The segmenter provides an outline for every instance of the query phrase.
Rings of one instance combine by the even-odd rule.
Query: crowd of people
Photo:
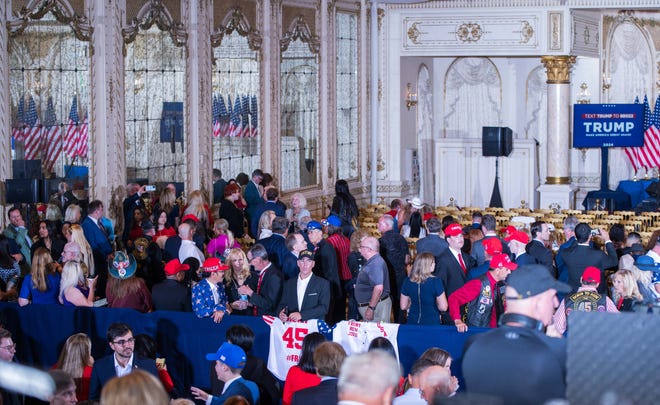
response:
[[[660,231],[654,234],[645,250],[639,235],[616,224],[610,230],[594,229],[570,215],[563,221],[563,244],[552,244],[550,226],[542,221],[531,222],[529,229],[510,226],[498,231],[495,216],[474,212],[472,225],[463,226],[450,215],[440,218],[418,198],[404,202],[397,199],[378,217],[376,237],[360,227],[358,206],[345,181],[338,179],[328,217],[314,219],[306,207],[305,196],[295,193],[288,206],[282,201],[270,175],[258,170],[225,182],[216,168],[211,202],[199,191],[190,192],[184,204],[177,200],[172,184],[145,202],[146,187],[129,183],[123,206],[123,226],[117,234],[101,200],[90,201],[85,210],[63,188],[51,201],[33,236],[29,232],[19,206],[8,209],[8,224],[0,238],[0,301],[17,300],[20,306],[35,304],[129,308],[142,312],[161,310],[191,312],[219,323],[227,316],[274,316],[284,322],[323,319],[330,325],[345,320],[451,326],[464,333],[471,328],[530,328],[528,345],[545,344],[560,361],[555,375],[538,377],[560,382],[564,376],[561,336],[568,334],[567,321],[572,311],[632,312],[639,301],[656,301],[660,295]],[[57,365],[76,381],[78,398],[102,399],[101,389],[110,378],[131,373],[137,341],[126,324],[119,330],[109,329],[107,338],[116,360],[93,362],[88,338],[79,334],[70,338]],[[339,375],[341,351],[309,336],[295,378],[283,389],[283,404],[302,403],[291,391],[307,389]],[[229,340],[206,359],[215,362],[214,378],[230,384],[250,403],[280,396],[279,392],[238,380],[251,347]],[[504,352],[514,349],[505,332],[491,333],[469,342],[463,367],[468,391],[499,396],[521,403],[528,401],[511,390],[499,392],[480,366],[473,371],[469,353],[490,350],[482,343],[489,339]],[[452,396],[459,387],[442,362],[420,357],[408,378],[408,384],[430,403],[435,396]],[[364,364],[350,355],[343,364],[354,364],[343,383],[340,375],[337,392],[354,392],[358,402],[371,403],[358,395],[351,379],[358,369],[388,360],[375,355]],[[215,405],[234,395],[216,389],[210,394],[193,386],[192,396]],[[160,378],[170,395],[181,396],[156,364],[150,361],[138,366]],[[534,399],[563,397],[566,391],[535,390]],[[324,364],[320,372],[315,353],[323,347],[318,362]],[[320,359],[332,355],[334,362]],[[423,388],[431,380],[434,388]]]

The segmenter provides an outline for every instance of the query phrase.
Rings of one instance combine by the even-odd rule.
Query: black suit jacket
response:
[[[313,271],[315,275],[325,279],[329,282],[332,289],[333,296],[339,296],[341,290],[338,273],[338,266],[336,254],[334,247],[325,239],[321,239],[317,245],[314,257],[315,263]]]
[[[268,253],[269,260],[278,268],[282,269],[284,263],[284,259],[287,254],[290,254],[290,251],[286,248],[285,239],[283,235],[278,234],[274,234],[268,237],[258,240],[257,243],[261,244],[265,248]]]
[[[566,249],[561,250],[559,254],[567,269],[568,275],[568,284],[576,291],[580,285],[580,279],[585,268],[589,266],[595,266],[601,270],[601,283],[598,288],[599,293],[606,293],[606,281],[604,275],[604,270],[608,268],[617,266],[618,262],[618,257],[613,243],[609,242],[605,244],[606,253],[593,247],[576,244]]]
[[[441,254],[436,263],[436,269],[434,275],[442,280],[447,297],[453,293],[456,290],[464,285],[467,280],[466,273],[475,266],[476,262],[471,256],[462,252],[461,253],[463,260],[466,266],[467,272],[464,273],[458,261],[454,256],[450,249],[448,248]]]
[[[322,381],[319,385],[301,390],[294,393],[292,400],[291,405],[305,405],[309,404],[320,405],[336,405],[338,401],[337,384],[337,378],[333,378]]]
[[[270,267],[264,273],[259,294],[257,291],[259,273],[254,274],[257,285],[254,289],[254,293],[250,297],[249,301],[252,305],[257,307],[257,316],[266,315],[278,316],[277,308],[281,299],[284,280],[282,275],[279,269],[271,263]]]
[[[192,312],[191,297],[191,292],[189,288],[173,279],[167,279],[153,286],[152,293],[152,299],[155,310],[166,310],[173,311]]]
[[[114,366],[114,352],[113,354],[102,358],[96,361],[93,366],[90,385],[89,400],[99,400],[101,391],[104,385],[112,378],[116,377],[116,372]],[[156,366],[155,361],[150,359],[144,358],[134,354],[133,359],[133,369],[140,369],[150,373],[158,379],[158,372]]]
[[[536,263],[544,265],[548,270],[553,277],[556,277],[556,272],[554,268],[553,257],[552,251],[545,247],[543,243],[537,240],[533,240],[526,245],[526,252],[536,260]]]
[[[288,308],[288,313],[296,312],[300,312],[302,317],[302,321],[306,321],[310,319],[325,319],[329,309],[330,301],[330,286],[328,281],[311,273],[311,278],[306,288],[301,308],[298,307],[297,292],[297,285],[298,277],[289,279],[285,283],[281,302],[278,310],[278,314],[284,306]]]

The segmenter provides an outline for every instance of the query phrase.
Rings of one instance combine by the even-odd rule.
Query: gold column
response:
[[[570,145],[569,141],[570,127],[570,69],[576,60],[576,56],[564,55],[557,56],[542,56],[541,61],[546,68],[548,89],[547,96],[547,171],[546,184],[570,184]]]

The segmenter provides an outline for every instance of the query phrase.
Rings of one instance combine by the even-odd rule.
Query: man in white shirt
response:
[[[299,253],[297,262],[299,270],[298,276],[290,279],[285,282],[278,315],[282,322],[291,321],[306,321],[310,319],[325,319],[330,305],[330,286],[328,281],[313,274],[312,270],[315,264],[314,255],[310,250],[304,250]]]
[[[393,356],[381,350],[373,350],[368,352],[347,357],[342,365],[337,384],[338,390],[339,405],[390,405],[395,395],[395,391],[400,378],[399,364]]]
[[[187,258],[192,257],[196,258],[199,262],[200,267],[204,261],[204,254],[200,250],[195,244],[193,240],[193,235],[194,231],[190,225],[186,223],[181,223],[178,228],[178,234],[181,239],[181,245],[179,249],[178,256],[180,262],[183,263]]]

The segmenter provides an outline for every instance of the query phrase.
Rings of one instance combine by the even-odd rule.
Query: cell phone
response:
[[[156,366],[159,367],[163,367],[165,364],[165,358],[156,358]]]
[[[145,191],[149,192],[157,190],[155,189],[157,188],[153,185],[146,185],[145,187]]]
[[[598,236],[600,235],[600,231],[597,229],[593,229],[592,231],[591,229],[591,234],[592,238],[594,236]]]

